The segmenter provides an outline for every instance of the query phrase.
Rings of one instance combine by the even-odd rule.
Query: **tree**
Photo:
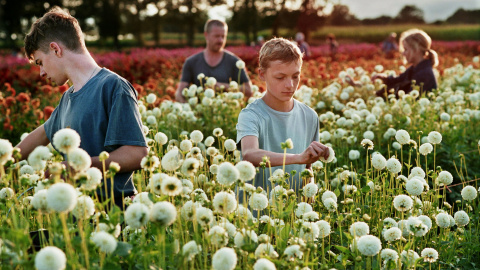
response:
[[[342,26],[347,25],[351,25],[357,22],[358,20],[354,15],[350,13],[348,6],[339,4],[336,5],[335,4],[331,13],[328,18],[328,23],[331,25],[340,25]]]
[[[460,8],[453,14],[445,20],[449,23],[456,24],[464,23],[465,24],[478,24],[480,21],[480,9],[474,10],[465,10],[461,8]]]
[[[425,23],[424,18],[424,13],[421,9],[414,5],[405,5],[401,10],[395,18],[394,21],[397,23],[421,23],[421,24]]]
[[[300,8],[300,12],[299,17],[297,21],[297,27],[298,31],[303,32],[305,36],[305,40],[308,41],[310,38],[310,33],[315,30],[319,27],[324,25],[326,20],[326,16],[323,12],[326,3],[323,1],[307,0],[303,0],[302,4]]]

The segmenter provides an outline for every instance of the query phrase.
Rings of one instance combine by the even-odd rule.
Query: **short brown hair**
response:
[[[213,26],[222,27],[226,29],[228,29],[228,25],[224,22],[220,20],[215,19],[211,19],[207,21],[204,27],[204,32],[209,33],[211,29]]]
[[[268,41],[264,44],[260,50],[259,55],[259,65],[260,69],[265,70],[270,66],[270,62],[279,60],[283,63],[298,62],[301,66],[303,62],[303,54],[297,45],[290,41],[286,39],[282,38],[273,38]]]
[[[46,53],[48,52],[48,47],[50,42],[58,42],[64,45],[68,49],[75,52],[79,52],[85,48],[82,31],[77,20],[67,12],[63,10],[59,7],[55,6],[42,17],[36,20],[31,27],[30,32],[26,35],[24,40],[25,44],[25,53],[28,59],[33,60],[33,55],[35,51],[40,50]]]

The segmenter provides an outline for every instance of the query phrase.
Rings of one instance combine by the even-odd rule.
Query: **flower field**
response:
[[[257,49],[249,47],[228,48],[244,60],[252,78],[254,94],[247,102],[233,81],[228,92],[215,92],[210,89],[211,79],[204,80],[204,84],[183,91],[189,103],[182,104],[172,101],[184,59],[197,50],[134,49],[128,52],[94,52],[97,62],[130,80],[140,94],[140,110],[149,147],[149,155],[142,160],[142,170],[136,172],[133,178],[139,194],[122,202],[127,209],[123,211],[111,201],[100,202],[95,189],[103,188],[102,175],[109,181],[119,168],[114,165],[101,171],[90,167],[89,159],[75,143],[65,149],[65,142],[54,142],[57,149],[68,155],[70,170],[62,166],[63,156],[51,147],[38,147],[26,161],[17,162],[18,154],[13,147],[25,132],[29,132],[48,118],[67,86],[51,86],[39,77],[37,68],[11,56],[1,56],[0,79],[2,90],[0,100],[0,120],[3,126],[0,143],[0,267],[4,269],[245,269],[480,269],[480,245],[479,160],[480,156],[480,42],[436,42],[433,48],[439,53],[438,90],[425,96],[418,96],[418,90],[385,100],[372,94],[383,87],[380,81],[370,81],[371,76],[377,72],[396,73],[404,69],[400,60],[384,59],[374,44],[341,45],[335,62],[326,55],[324,47],[312,47],[313,56],[304,63],[301,86],[294,97],[317,110],[320,123],[320,141],[334,149],[329,160],[314,162],[311,172],[286,172],[274,167],[272,176],[273,190],[263,190],[249,184],[256,172],[252,164],[241,160],[235,143],[236,135],[235,126],[240,110],[262,94],[265,89],[255,74]],[[296,173],[302,175],[305,185],[299,194],[289,188],[289,178]],[[70,142],[80,142],[75,132],[66,129],[58,136]],[[343,80],[348,73],[363,85],[354,89]],[[53,174],[48,180],[44,175],[46,168]],[[261,165],[268,167],[268,158]]]

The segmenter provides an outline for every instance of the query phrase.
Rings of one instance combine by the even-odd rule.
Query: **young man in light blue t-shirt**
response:
[[[294,99],[293,96],[298,87],[300,81],[302,61],[302,54],[299,48],[290,41],[282,38],[274,38],[265,43],[260,50],[259,61],[259,76],[266,83],[267,89],[265,94],[262,98],[255,101],[242,110],[239,116],[237,126],[237,142],[240,146],[243,160],[251,162],[254,166],[258,167],[262,161],[263,157],[268,156],[272,172],[282,167],[285,161],[285,172],[296,170],[297,174],[289,178],[290,187],[297,191],[305,184],[300,181],[300,173],[306,168],[310,168],[312,163],[316,161],[321,157],[328,158],[329,148],[319,142],[319,125],[318,116],[315,111],[306,105]],[[255,177],[253,185],[262,187],[266,190],[271,190],[272,186],[269,180],[270,170],[267,165],[266,169],[260,168],[260,172]],[[284,160],[284,153],[280,144],[284,142],[291,137],[293,144],[293,149],[288,149]]]

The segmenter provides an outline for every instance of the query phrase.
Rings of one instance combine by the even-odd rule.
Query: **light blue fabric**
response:
[[[287,153],[297,154],[301,153],[314,141],[319,141],[319,122],[317,113],[312,109],[306,105],[294,99],[294,108],[289,112],[280,112],[271,108],[261,99],[257,99],[240,112],[237,125],[237,143],[241,149],[241,139],[248,135],[257,136],[259,143],[259,148],[265,150],[280,153],[285,151],[281,149],[281,143],[291,138],[294,146],[293,149],[287,149]],[[303,187],[300,178],[300,174],[305,168],[306,164],[294,164],[285,166],[285,172],[297,171],[296,175],[292,177],[289,182],[295,191]],[[272,189],[271,182],[267,180],[270,176],[270,171],[267,167],[264,171],[261,167],[255,178],[253,185],[261,187],[269,191]],[[272,173],[277,169],[282,168],[282,166],[272,167]]]
[[[80,147],[92,157],[97,156],[103,151],[111,152],[123,145],[146,146],[146,141],[142,129],[142,124],[137,102],[137,93],[131,84],[123,78],[107,69],[103,68],[78,91],[72,94],[72,87],[63,94],[59,104],[44,125],[48,139],[52,142],[53,136],[58,130],[68,127],[76,131],[80,136],[81,140]],[[116,174],[114,181],[114,191],[115,197],[121,197],[123,192],[126,196],[134,195],[135,189],[132,180],[133,171]],[[109,191],[110,181],[107,181]]]

